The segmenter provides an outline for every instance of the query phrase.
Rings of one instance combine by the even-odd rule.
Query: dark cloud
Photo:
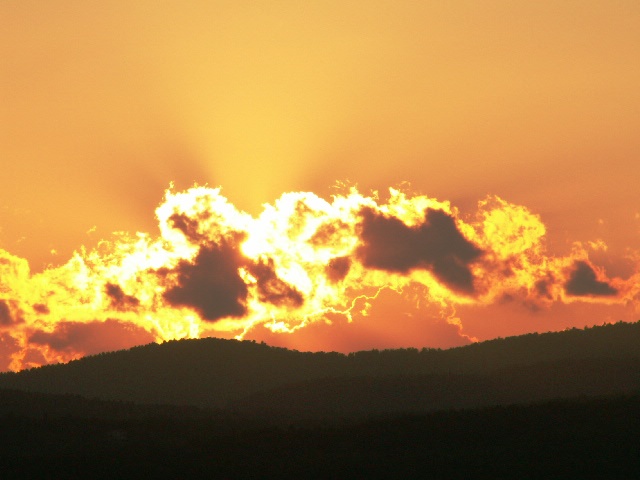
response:
[[[0,300],[0,326],[8,326],[23,322],[24,320],[21,315],[21,311],[12,301]],[[13,312],[10,304],[11,302],[13,305]]]
[[[50,310],[48,306],[44,304],[34,304],[32,307],[35,312],[42,314],[49,314],[50,312]]]
[[[606,282],[598,280],[595,272],[591,266],[585,261],[578,261],[574,263],[574,267],[570,275],[569,279],[565,284],[565,290],[569,295],[578,296],[612,296],[618,294],[617,290]]]
[[[54,332],[36,331],[29,336],[29,342],[38,345],[46,345],[57,351],[74,353],[91,354],[128,348],[137,345],[150,343],[155,340],[153,336],[141,327],[113,320],[107,320],[103,322],[92,321],[88,323],[72,322],[61,322],[56,324]]]
[[[528,310],[533,313],[536,313],[542,311],[542,306],[537,298],[527,298],[527,293],[525,289],[521,289],[520,291],[509,293],[505,293],[497,297],[496,302],[499,305],[518,305]]]
[[[325,272],[328,278],[334,283],[343,280],[349,272],[351,265],[351,260],[347,257],[339,257],[333,259],[329,262],[325,268]]]
[[[198,231],[199,221],[184,214],[175,213],[168,218],[169,225],[173,228],[181,231],[187,239],[197,242],[203,238],[203,235]]]
[[[545,298],[551,300],[552,298],[551,288],[554,282],[552,278],[548,277],[547,278],[541,279],[536,282],[534,286],[535,292],[539,298]]]
[[[14,338],[7,332],[2,332],[4,333],[0,333],[0,371],[5,371],[9,369],[13,360],[13,355],[21,350],[21,347],[18,341]]]
[[[259,299],[263,302],[267,302],[279,306],[300,307],[304,302],[304,297],[297,289],[288,284],[278,277],[275,271],[272,259],[271,261],[256,263],[250,267],[250,271],[257,281]]]
[[[219,244],[211,244],[203,245],[193,261],[182,261],[172,270],[168,271],[164,269],[157,271],[161,275],[176,275],[177,284],[165,291],[164,298],[174,306],[183,306],[192,308],[199,313],[204,320],[214,321],[226,317],[240,317],[246,314],[247,287],[237,270],[248,261],[240,254],[238,246],[242,236],[238,235],[232,239],[222,239]]]
[[[0,325],[9,325],[13,324],[13,320],[11,312],[9,306],[6,301],[0,299]]]
[[[395,217],[388,217],[369,209],[362,209],[361,238],[364,244],[357,250],[357,255],[365,266],[394,272],[405,273],[418,268],[429,270],[438,280],[454,290],[466,293],[474,293],[473,276],[468,266],[481,255],[482,251],[460,233],[452,216],[440,210],[430,209],[425,210],[425,221],[417,226],[411,228]]]
[[[110,297],[111,302],[111,306],[115,309],[120,311],[124,311],[134,309],[139,305],[139,300],[133,296],[126,295],[120,286],[116,284],[112,283],[107,283],[105,286],[105,290],[106,294]]]

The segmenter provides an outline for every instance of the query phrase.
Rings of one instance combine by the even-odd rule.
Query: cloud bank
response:
[[[102,242],[95,251],[79,250],[66,264],[32,275],[25,260],[0,250],[0,359],[6,363],[2,368],[18,369],[50,362],[64,361],[104,349],[122,348],[133,343],[220,334],[242,338],[259,328],[286,335],[330,318],[365,321],[367,307],[386,289],[398,292],[419,288],[419,303],[454,309],[462,305],[494,305],[509,299],[543,310],[554,304],[595,303],[606,305],[638,305],[640,284],[638,272],[627,279],[608,278],[604,270],[591,262],[587,249],[576,243],[570,255],[559,257],[548,254],[545,245],[545,228],[540,218],[526,208],[493,196],[479,202],[475,216],[464,217],[448,202],[390,189],[387,201],[359,193],[355,188],[326,200],[308,192],[285,193],[256,217],[236,209],[217,189],[196,186],[180,193],[168,190],[156,213],[160,233],[156,237],[140,233]],[[461,329],[464,322],[450,314],[446,322]]]

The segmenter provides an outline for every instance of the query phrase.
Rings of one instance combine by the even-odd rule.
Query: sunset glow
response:
[[[100,8],[72,0],[49,3],[24,0],[1,3],[0,146],[3,186],[0,192],[0,370],[16,370],[150,342],[210,336],[256,340],[300,350],[339,350],[408,347],[449,347],[502,336],[640,319],[640,89],[640,3],[631,1],[535,2],[361,2],[279,3],[269,6],[253,2],[103,2]]]
[[[365,322],[382,289],[396,292],[401,299],[407,289],[427,308],[437,306],[441,320],[457,330],[461,339],[478,340],[463,333],[465,323],[453,313],[461,306],[492,306],[508,300],[532,309],[547,309],[555,303],[568,304],[579,302],[626,307],[635,312],[640,310],[637,273],[627,279],[608,278],[601,268],[589,261],[589,250],[577,242],[568,256],[549,256],[544,245],[545,228],[538,215],[495,196],[480,202],[475,215],[465,219],[450,203],[390,189],[387,201],[360,194],[354,187],[328,201],[308,192],[286,193],[256,217],[238,210],[216,189],[197,186],[181,192],[167,190],[163,203],[156,209],[160,233],[158,237],[141,234],[101,242],[95,250],[77,252],[68,263],[31,275],[26,261],[2,251],[3,284],[0,312],[8,353],[12,370],[36,364],[68,360],[85,353],[74,345],[84,330],[105,325],[154,341],[214,335],[239,338],[261,337],[266,332],[288,335],[317,323]]]

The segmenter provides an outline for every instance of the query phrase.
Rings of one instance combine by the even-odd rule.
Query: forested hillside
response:
[[[374,350],[350,354],[297,352],[247,341],[208,339],[173,341],[88,357],[62,365],[53,365],[16,373],[0,373],[0,388],[52,393],[76,394],[92,398],[150,403],[212,407],[238,406],[240,400],[285,387],[295,390],[301,385],[310,392],[331,391],[325,386],[340,390],[340,378],[357,378],[360,385],[372,384],[388,390],[398,387],[398,381],[389,377],[416,377],[403,382],[421,400],[425,396],[415,391],[446,392],[438,384],[446,384],[453,398],[462,393],[467,398],[484,398],[488,401],[524,401],[528,391],[535,395],[532,399],[579,394],[604,394],[629,392],[639,388],[637,374],[640,355],[640,323],[618,323],[581,330],[575,329],[556,333],[534,334],[495,340],[447,350],[426,349]],[[354,384],[351,380],[344,380],[345,389]],[[402,399],[408,403],[411,396],[407,393]],[[502,390],[515,392],[498,394]]]

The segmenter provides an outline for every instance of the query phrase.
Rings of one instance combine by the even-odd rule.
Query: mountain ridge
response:
[[[537,366],[557,362],[566,366],[566,374],[557,378],[556,383],[568,382],[577,372],[589,382],[589,375],[595,375],[598,359],[612,363],[598,374],[599,382],[604,382],[617,369],[622,380],[611,388],[590,393],[597,394],[626,393],[640,387],[634,376],[639,364],[640,323],[619,323],[593,327],[496,339],[452,349],[421,349],[371,350],[345,354],[333,352],[300,352],[255,342],[210,338],[172,341],[86,357],[65,364],[49,365],[15,373],[9,372],[0,374],[0,388],[46,393],[79,395],[90,398],[152,404],[185,405],[209,408],[236,408],[248,399],[291,386],[311,384],[322,379],[341,379],[366,378],[381,379],[395,376],[420,377],[434,381],[440,376],[469,381],[474,376],[481,377],[489,389],[497,379],[506,388],[507,378],[518,378],[517,370],[526,366],[533,373]],[[554,368],[540,367],[549,375],[553,374]],[[582,394],[580,389],[562,394]],[[510,368],[517,372],[504,376]],[[544,376],[537,383],[545,386]]]

